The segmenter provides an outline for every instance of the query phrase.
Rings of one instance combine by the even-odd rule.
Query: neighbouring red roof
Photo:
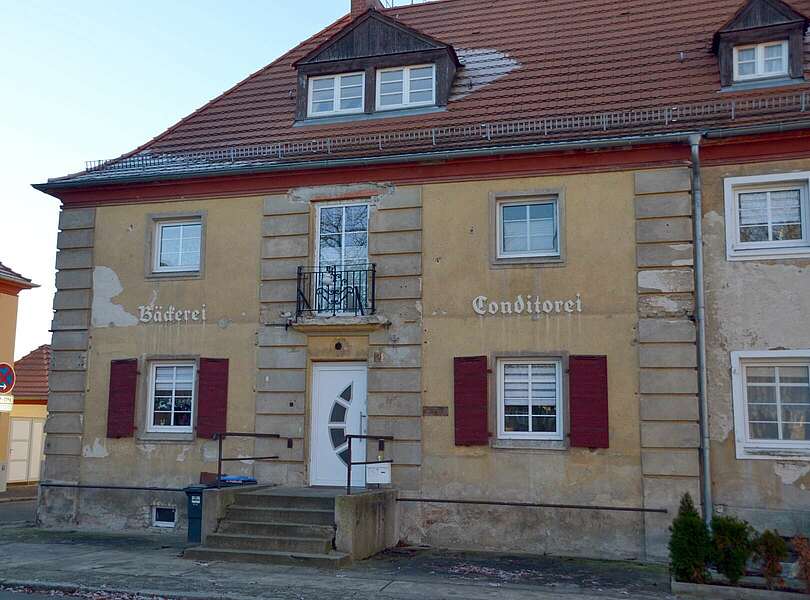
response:
[[[27,288],[38,287],[31,280],[14,271],[0,262],[0,281],[4,281],[20,288]]]
[[[257,72],[129,155],[142,160],[109,165],[72,177],[90,180],[137,174],[139,168],[181,175],[203,165],[226,161],[234,149],[253,149],[238,157],[272,159],[276,162],[429,151],[443,148],[474,147],[519,141],[554,141],[735,126],[768,121],[788,121],[803,118],[809,84],[743,92],[721,92],[718,60],[712,52],[713,36],[745,4],[742,0],[453,0],[438,1],[389,9],[384,13],[429,36],[454,46],[462,63],[446,112],[294,127],[296,103],[296,72],[293,65],[351,22],[348,15]],[[154,157],[215,150],[220,152],[176,161],[156,161]],[[810,14],[810,0],[791,0],[790,6],[804,15]]]
[[[17,379],[13,392],[14,396],[21,399],[48,400],[48,376],[51,354],[51,345],[42,345],[19,360],[15,362],[14,367]]]

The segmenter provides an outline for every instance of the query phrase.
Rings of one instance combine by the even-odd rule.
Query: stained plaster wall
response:
[[[723,178],[810,170],[810,160],[799,160],[707,168],[703,170],[704,200],[704,230],[708,324],[707,340],[713,492],[718,511],[739,515],[759,528],[778,528],[783,535],[810,531],[810,506],[807,501],[810,484],[810,462],[771,459],[761,460],[740,460],[736,459],[734,421],[731,391],[730,355],[731,351],[810,348],[810,284],[809,259],[726,261],[726,241]]]
[[[261,198],[229,198],[221,199],[111,206],[62,215],[57,283],[52,385],[45,475],[47,479],[74,483],[179,487],[198,482],[201,471],[216,472],[217,444],[210,440],[164,441],[142,438],[145,427],[147,357],[195,356],[230,359],[227,426],[232,431],[254,431],[254,397],[255,349],[259,309],[257,288],[261,218]],[[184,511],[185,495],[84,491],[80,496],[69,490],[49,489],[40,507],[40,520],[46,524],[77,522],[88,527],[125,528],[149,526],[149,503],[175,504]],[[145,262],[149,216],[180,212],[204,212],[206,221],[204,270],[201,278],[148,279]],[[134,438],[107,439],[106,432],[110,360],[139,358],[137,426]],[[151,304],[195,310],[206,304],[207,322],[171,323],[139,323],[139,306]],[[224,449],[229,456],[255,455],[252,440],[231,438]],[[228,472],[252,474],[251,463],[230,463]],[[81,236],[81,254],[67,244]],[[74,226],[79,223],[90,235],[76,236]],[[77,295],[73,289],[65,286],[84,286]]]
[[[448,416],[423,416],[423,438],[422,495],[429,497],[623,506],[643,506],[638,385],[636,263],[633,172],[432,185],[424,186],[424,280],[423,407],[447,407]],[[534,352],[608,355],[611,444],[609,450],[468,448],[454,446],[453,415],[453,357],[487,355],[494,373],[494,353]],[[640,514],[571,510],[403,504],[403,534],[410,539],[440,546],[592,556],[638,557],[644,554],[643,518]],[[490,267],[490,193],[564,189],[566,258],[563,266]],[[547,299],[568,299],[582,293],[583,313],[536,317],[524,315],[477,316],[470,302],[481,294],[498,301],[514,300],[518,294],[538,295]],[[494,410],[494,391],[491,387],[490,411]]]
[[[0,293],[0,321],[3,325],[0,329],[0,362],[13,364],[16,328],[18,297],[14,295]],[[0,413],[0,492],[5,491],[6,487],[8,454],[8,444],[10,421],[10,413]]]

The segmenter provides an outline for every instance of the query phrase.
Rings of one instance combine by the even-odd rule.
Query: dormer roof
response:
[[[369,9],[309,53],[297,61],[294,66],[307,65],[364,58],[387,56],[404,53],[443,50],[447,50],[456,64],[460,67],[460,62],[452,46],[423,33],[373,9]]]
[[[808,21],[806,17],[781,0],[748,0],[722,28],[716,32],[714,39],[714,48],[716,52],[721,37],[725,34],[771,27],[798,25],[803,29],[807,29]]]

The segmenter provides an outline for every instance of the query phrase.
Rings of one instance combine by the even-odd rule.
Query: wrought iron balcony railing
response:
[[[372,315],[376,310],[376,264],[363,264],[358,265],[311,267],[298,266],[296,316]]]

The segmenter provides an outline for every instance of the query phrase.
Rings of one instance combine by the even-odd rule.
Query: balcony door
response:
[[[359,307],[364,307],[368,290],[368,237],[369,204],[325,204],[318,208],[318,223],[316,258],[316,275],[313,279],[315,308],[318,313],[329,313],[336,314],[357,313]]]

